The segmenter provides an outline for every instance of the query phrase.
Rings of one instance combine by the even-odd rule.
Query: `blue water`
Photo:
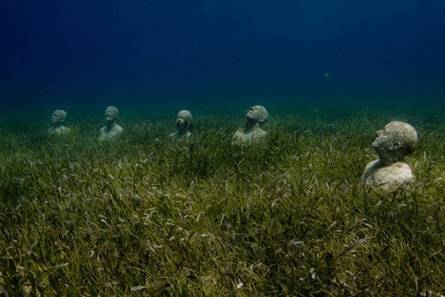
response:
[[[55,102],[69,104],[84,103],[102,105],[111,103],[120,105],[142,103],[220,104],[243,103],[286,104],[313,101],[330,103],[335,102],[351,102],[364,105],[377,102],[399,104],[402,100],[431,105],[445,101],[445,0],[386,0],[368,1],[346,0],[283,0],[277,1],[253,0],[191,0],[187,1],[157,0],[68,0],[18,1],[2,1],[0,9],[1,38],[0,97],[4,108],[51,104]]]

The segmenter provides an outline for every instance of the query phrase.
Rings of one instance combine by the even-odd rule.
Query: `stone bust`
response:
[[[53,135],[57,136],[69,134],[71,130],[67,127],[63,125],[67,116],[67,112],[63,110],[59,109],[55,110],[51,116],[51,127],[47,130],[48,135]]]
[[[124,130],[121,126],[117,124],[117,120],[119,113],[119,111],[117,107],[113,106],[110,106],[106,108],[105,113],[105,126],[104,126],[100,129],[99,140],[100,141],[108,141],[113,140],[117,138],[122,134]]]
[[[384,193],[393,192],[404,188],[412,182],[415,178],[412,169],[405,161],[405,157],[412,153],[416,147],[418,142],[418,136],[415,128],[406,122],[394,121],[386,125],[383,129],[376,132],[377,136],[372,145],[379,158],[368,163],[361,178],[366,188]]]
[[[192,114],[190,111],[186,110],[182,110],[178,112],[176,120],[176,131],[170,134],[169,137],[171,140],[178,141],[184,141],[182,140],[188,141],[191,135],[192,122],[193,118]]]
[[[266,108],[260,105],[256,105],[248,108],[245,117],[245,123],[244,127],[238,129],[235,133],[233,137],[233,143],[239,145],[248,145],[258,143],[263,141],[267,137],[267,132],[260,128],[267,122],[269,116],[268,112]]]

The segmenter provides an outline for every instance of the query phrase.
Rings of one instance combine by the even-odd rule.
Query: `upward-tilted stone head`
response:
[[[264,106],[259,105],[256,105],[249,107],[246,113],[246,118],[251,121],[255,121],[262,125],[268,121],[269,116],[268,112]]]
[[[59,109],[56,109],[51,116],[51,122],[52,124],[63,123],[65,120],[67,116],[67,112],[63,110]]]
[[[176,128],[179,130],[189,130],[192,124],[193,117],[191,112],[187,110],[182,110],[178,112],[176,120]]]
[[[377,136],[372,145],[379,157],[387,161],[401,161],[408,155],[413,152],[418,142],[418,136],[415,128],[406,122],[398,121],[393,121],[389,123],[382,129],[376,132]]]
[[[52,114],[50,118],[51,120],[51,127],[47,130],[48,135],[64,135],[69,133],[70,129],[64,126],[63,123],[64,123],[67,116],[67,112],[63,110],[59,109],[56,109]]]
[[[233,144],[242,145],[248,145],[256,143],[261,142],[266,138],[267,132],[261,129],[261,126],[265,124],[268,120],[269,116],[268,112],[265,107],[259,105],[255,105],[248,108],[245,115],[246,119],[244,127],[237,130],[233,137]]]
[[[388,124],[382,129],[376,132],[377,136],[372,145],[379,157],[380,158],[367,164],[362,176],[362,181],[366,187],[374,191],[384,193],[393,192],[407,187],[415,178],[411,168],[404,160],[406,156],[413,152],[418,142],[418,136],[414,127],[407,123],[399,121],[393,121]]]
[[[182,139],[188,140],[191,135],[190,129],[191,131],[193,117],[191,112],[187,110],[182,110],[177,113],[176,122],[175,127],[176,125],[176,131],[173,133],[169,134],[170,139],[175,140],[184,140]]]
[[[105,111],[105,117],[106,121],[115,121],[118,117],[119,113],[119,109],[117,107],[113,106],[108,106]]]
[[[116,121],[118,117],[119,113],[119,109],[117,107],[113,106],[108,106],[105,111],[105,118],[106,122],[105,126],[100,129],[99,140],[102,141],[110,141],[118,138],[122,134],[124,130],[123,129],[120,125],[118,125]]]

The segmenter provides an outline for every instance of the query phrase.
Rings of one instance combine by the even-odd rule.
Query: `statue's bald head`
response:
[[[176,126],[178,130],[188,130],[191,128],[193,117],[191,112],[187,110],[182,110],[178,112],[176,120]]]
[[[373,141],[373,146],[378,153],[385,152],[390,154],[394,154],[398,159],[402,159],[414,151],[417,145],[418,141],[418,135],[416,129],[408,123],[400,121],[392,121],[386,125],[383,129],[376,132],[377,136],[374,142]]]
[[[246,115],[246,117],[247,119],[256,121],[260,124],[263,124],[267,122],[269,117],[269,115],[267,109],[263,106],[259,105],[255,105],[248,108]]]
[[[51,117],[51,121],[53,124],[62,123],[64,122],[67,116],[67,112],[61,109],[58,109],[54,111]]]
[[[107,121],[112,121],[116,120],[119,114],[119,109],[117,107],[113,106],[108,106],[105,111],[105,117]]]

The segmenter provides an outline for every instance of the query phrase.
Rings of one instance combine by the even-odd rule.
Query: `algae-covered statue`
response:
[[[233,137],[233,143],[240,145],[246,145],[258,143],[263,141],[267,137],[267,132],[261,129],[262,125],[266,123],[269,117],[269,115],[265,107],[260,105],[256,105],[248,108],[245,116],[246,118],[245,124],[243,128],[238,129],[235,133]]]
[[[99,138],[100,141],[108,141],[113,140],[117,138],[122,134],[124,130],[121,126],[117,124],[117,120],[119,113],[119,111],[117,107],[113,106],[110,106],[106,108],[105,113],[105,118],[106,122],[105,126],[100,129],[100,133]]]
[[[417,145],[418,140],[418,136],[414,127],[407,123],[399,121],[393,121],[388,124],[381,130],[377,131],[377,136],[372,145],[379,157],[379,159],[370,162],[366,167],[362,176],[362,181],[366,188],[384,193],[393,192],[407,187],[410,183],[414,181],[415,177],[411,168],[405,161],[405,157],[412,153]]]
[[[67,127],[63,125],[67,116],[67,112],[63,110],[59,109],[55,110],[51,116],[51,124],[52,126],[48,129],[47,133],[52,136],[54,135],[56,136],[65,135],[70,133],[70,129]]]
[[[170,134],[169,137],[171,140],[178,141],[188,141],[191,135],[192,122],[193,118],[193,117],[190,111],[186,110],[182,110],[178,112],[176,120],[176,131]]]

